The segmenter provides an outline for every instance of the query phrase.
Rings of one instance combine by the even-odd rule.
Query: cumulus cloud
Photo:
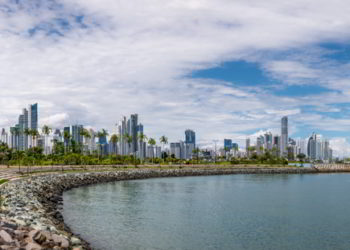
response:
[[[179,0],[167,2],[156,0],[117,1],[109,0],[11,1],[5,0],[0,5],[0,46],[2,50],[0,57],[0,126],[9,126],[15,123],[22,107],[35,102],[39,103],[41,124],[48,123],[60,127],[67,123],[80,123],[98,128],[105,128],[115,132],[115,124],[123,114],[138,113],[145,126],[146,133],[156,138],[165,133],[172,140],[180,139],[187,128],[195,129],[201,141],[211,141],[216,138],[243,138],[249,131],[279,127],[280,116],[287,115],[296,118],[305,118],[304,124],[325,128],[320,122],[326,118],[326,125],[335,122],[342,132],[349,123],[345,118],[339,121],[329,117],[313,116],[314,121],[301,111],[300,106],[306,99],[295,97],[280,97],[261,87],[254,89],[229,83],[203,79],[192,79],[187,76],[193,71],[217,66],[227,60],[244,60],[257,63],[271,76],[287,84],[300,84],[300,80],[317,81],[340,92],[309,97],[306,102],[316,106],[349,101],[350,93],[347,74],[339,73],[349,66],[322,60],[318,57],[327,51],[321,49],[322,53],[306,53],[305,48],[316,49],[316,45],[326,41],[341,42],[349,38],[350,19],[349,15],[350,5],[345,1],[307,1],[297,0],[287,4],[276,0],[262,1],[196,0]],[[319,61],[323,62],[317,67],[314,63]],[[290,49],[298,52],[289,54]]]

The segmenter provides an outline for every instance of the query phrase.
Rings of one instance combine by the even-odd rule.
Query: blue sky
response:
[[[268,129],[278,135],[282,115],[289,115],[291,137],[305,138],[315,131],[330,139],[336,155],[350,155],[350,20],[349,16],[350,2],[343,0],[328,1],[320,0],[283,2],[279,0],[258,1],[231,0],[183,0],[166,2],[159,0],[154,0],[145,5],[144,0],[127,1],[101,0],[57,0],[43,1],[5,0],[0,3],[0,44],[2,51],[0,58],[0,127],[7,128],[15,123],[22,108],[33,102],[39,102],[40,123],[60,128],[67,124],[80,123],[96,129],[106,128],[112,133],[116,132],[115,125],[123,115],[138,113],[148,136],[158,138],[165,133],[172,142],[183,138],[185,129],[195,129],[200,145],[211,147],[215,139],[231,138],[243,146],[246,137],[254,138]]]

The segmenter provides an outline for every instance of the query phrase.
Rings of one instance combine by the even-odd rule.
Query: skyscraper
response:
[[[38,104],[36,103],[37,104],[29,105],[28,110],[28,124],[29,128],[36,130],[38,129]]]
[[[29,128],[28,125],[28,113],[27,109],[24,108],[21,115],[20,115],[18,120],[19,130],[19,131],[18,150],[24,150],[28,149],[28,135],[25,134],[25,131]]]
[[[128,121],[129,127],[129,135],[132,136],[131,151],[132,154],[138,150],[138,127],[139,129],[138,122],[138,116],[137,114],[133,114],[130,116],[130,120]]]
[[[28,106],[28,128],[32,130],[38,130],[38,105],[37,103]],[[27,140],[28,140],[28,147],[30,148],[34,146],[35,146],[35,142],[34,142],[32,137],[30,135]]]
[[[185,143],[187,144],[192,143],[190,144],[194,144],[194,148],[196,145],[196,141],[195,132],[192,130],[189,129],[185,131]]]
[[[126,155],[140,151],[137,155],[144,157],[145,153],[145,148],[139,150],[139,144],[144,144],[140,142],[139,141],[138,135],[143,132],[144,128],[143,125],[138,123],[138,114],[132,114],[128,120],[127,121],[126,117],[122,117],[122,118],[118,125],[119,142],[119,146],[118,149],[120,154],[122,155]],[[132,141],[129,146],[125,137],[127,135],[131,136],[132,140]]]
[[[224,148],[229,151],[230,150],[231,150],[233,146],[232,145],[232,140],[230,139],[224,139]]]
[[[81,134],[83,130],[83,125],[74,125],[72,126],[71,127],[71,132],[72,140],[76,142],[78,144],[83,144],[83,136]]]
[[[247,138],[246,141],[246,153],[247,157],[250,157],[250,151],[249,153],[250,147],[250,138]]]
[[[11,148],[16,149],[18,150],[19,148],[19,126],[18,124],[14,127],[10,127],[10,135],[11,133],[9,143]]]
[[[264,148],[268,150],[271,150],[272,148],[272,133],[270,132],[266,133],[265,132],[264,139]]]
[[[288,154],[288,118],[287,116],[283,116],[281,120],[281,156],[286,157]]]
[[[309,137],[307,148],[308,157],[313,160],[317,159],[316,158],[317,142],[317,137],[315,133],[314,132],[310,138]]]
[[[3,128],[1,133],[0,142],[2,142],[6,144],[8,144],[8,134],[4,128]]]

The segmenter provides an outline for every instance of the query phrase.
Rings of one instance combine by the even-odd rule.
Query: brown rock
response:
[[[5,230],[1,230],[0,232],[0,236],[3,240],[3,241],[7,243],[11,243],[13,241],[11,235],[6,232]]]
[[[28,237],[34,240],[35,236],[39,233],[39,230],[31,230],[28,235]]]
[[[39,244],[30,242],[26,245],[25,249],[28,250],[41,250],[42,248]]]
[[[58,244],[60,244],[60,246],[65,248],[69,247],[69,241],[65,238],[62,236],[55,234],[53,234],[52,237],[53,241]]]
[[[35,239],[33,240],[39,244],[41,244],[46,241],[46,236],[40,232],[38,233],[37,233],[33,239]]]

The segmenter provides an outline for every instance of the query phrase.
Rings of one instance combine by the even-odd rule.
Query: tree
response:
[[[31,136],[31,130],[29,128],[25,128],[23,132],[23,134],[27,136]],[[25,148],[24,147],[24,149],[25,149]]]
[[[301,166],[303,166],[303,162],[306,157],[307,156],[303,153],[301,153],[297,155],[297,157],[301,163]]]
[[[144,152],[143,151],[143,143],[147,141],[148,139],[146,135],[142,133],[140,133],[139,132],[138,137],[140,144],[140,152]],[[141,162],[143,157],[141,157],[141,153],[140,154],[140,155]]]
[[[192,153],[196,155],[197,165],[199,162],[199,154],[200,150],[198,147],[194,149],[193,148]]]
[[[153,148],[156,144],[156,140],[154,138],[150,138],[148,141],[148,142],[151,146],[153,151],[152,158],[152,162],[153,164],[154,154],[154,148]]]
[[[119,140],[119,136],[117,134],[113,134],[110,139],[111,143],[114,145],[116,156],[117,154],[117,144]]]
[[[69,131],[64,131],[64,135],[63,135],[65,143],[64,142],[65,146],[64,144],[65,148],[65,152],[66,154],[68,150],[69,152],[69,147],[71,136]]]
[[[127,142],[128,146],[128,151],[130,155],[131,148],[131,144],[133,139],[132,136],[127,133],[125,135],[124,133],[123,139]]]
[[[52,128],[48,127],[50,126],[44,125],[42,128],[42,132],[45,136],[45,147],[44,151],[47,155],[47,149],[46,151],[48,142],[47,138],[51,132],[52,130]]]
[[[99,140],[104,137],[108,136],[108,134],[107,130],[103,129],[97,133],[97,138],[98,136]],[[102,155],[102,145],[103,144],[99,143],[100,145],[100,149],[99,160],[100,162],[100,155]]]
[[[35,147],[36,146],[36,142],[35,144],[37,138],[40,136],[40,132],[39,134],[38,130],[34,129],[26,129],[25,132],[26,134],[31,136],[32,142],[33,142],[32,147]]]
[[[86,129],[82,129],[80,132],[80,134],[83,138],[83,142],[84,140],[85,139],[90,139],[91,137],[91,136],[90,132]],[[83,150],[82,150],[83,152],[85,151]]]
[[[226,160],[228,157],[227,156],[227,152],[231,151],[230,150],[228,147],[224,147],[225,154]],[[195,149],[194,148],[194,150],[195,150]]]
[[[160,142],[163,146],[163,152],[165,149],[165,145],[168,144],[168,138],[164,135],[160,137]],[[164,160],[165,162],[165,157]]]

